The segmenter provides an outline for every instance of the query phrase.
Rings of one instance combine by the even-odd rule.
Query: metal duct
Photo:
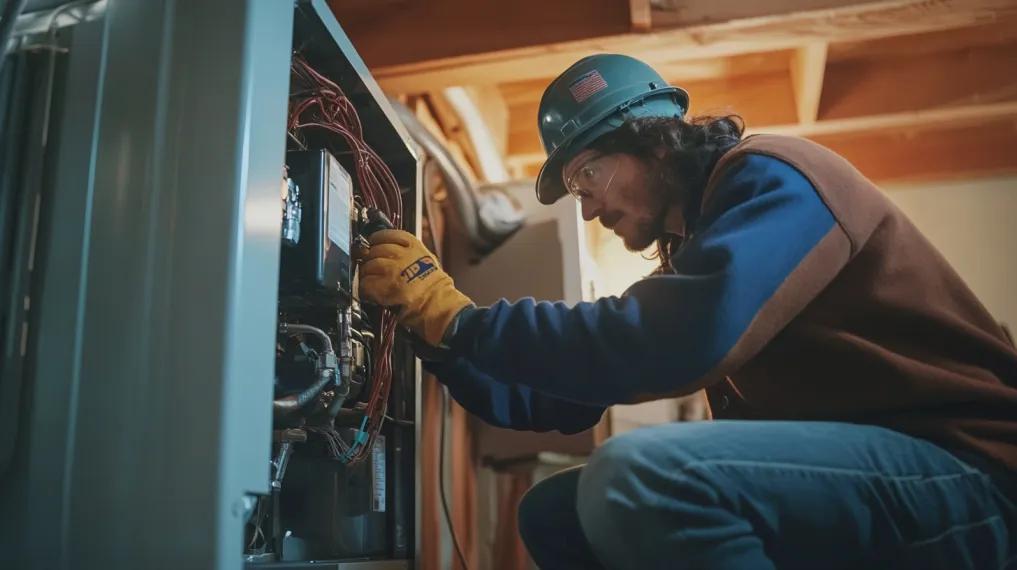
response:
[[[526,218],[500,184],[489,184],[477,189],[445,147],[418,119],[410,109],[397,100],[390,99],[392,106],[414,140],[438,166],[450,195],[457,218],[474,248],[481,253],[488,253],[496,248],[523,225]]]

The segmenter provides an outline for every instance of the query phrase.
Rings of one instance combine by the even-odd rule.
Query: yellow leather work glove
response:
[[[360,267],[360,294],[362,298],[393,309],[400,323],[432,346],[439,347],[448,328],[456,316],[463,308],[473,305],[472,300],[455,288],[451,277],[441,269],[434,255],[413,235],[401,230],[381,230],[370,236],[371,246]]]

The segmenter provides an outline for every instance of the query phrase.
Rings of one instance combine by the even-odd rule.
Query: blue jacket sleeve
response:
[[[791,165],[770,156],[750,154],[727,165],[706,200],[694,235],[671,261],[676,273],[651,277],[634,284],[624,295],[570,306],[526,299],[513,303],[502,301],[464,315],[450,344],[453,353],[481,373],[504,385],[529,387],[553,397],[603,406],[690,393],[731,373],[782,329],[836,274],[847,261],[850,249],[846,236],[811,183]],[[776,295],[781,288],[798,293]]]
[[[447,386],[452,397],[468,411],[491,425],[513,429],[539,432],[557,430],[565,434],[577,433],[592,427],[600,420],[605,408],[576,403],[544,395],[524,385],[509,385],[498,382],[478,370],[464,358],[453,358],[447,361],[436,363],[425,363],[425,368],[437,376],[440,381]]]

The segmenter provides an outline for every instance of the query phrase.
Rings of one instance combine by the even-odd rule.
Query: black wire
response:
[[[465,557],[459,543],[450,513],[447,500],[444,482],[445,478],[445,437],[449,403],[449,395],[447,389],[443,385],[442,390],[443,399],[442,402],[442,410],[440,428],[439,483],[440,495],[444,512],[450,533],[456,552],[464,570],[469,570],[469,566],[466,561]]]
[[[28,0],[7,0],[4,7],[0,24],[0,72],[2,72],[6,58],[6,52],[8,44],[13,34],[13,30],[16,20],[23,11]]]

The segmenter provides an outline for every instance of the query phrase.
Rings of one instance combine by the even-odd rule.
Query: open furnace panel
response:
[[[0,424],[0,568],[142,568],[411,569],[417,552],[418,363],[388,314],[358,298],[356,248],[380,213],[403,229],[420,234],[420,167],[412,142],[324,0],[207,2],[100,0],[93,2],[28,0],[0,70]]]
[[[344,567],[343,563],[375,561],[387,569],[398,559],[408,568],[415,554],[417,401],[418,371],[411,349],[397,338],[397,325],[390,311],[361,302],[357,289],[358,255],[370,233],[387,224],[419,233],[418,163],[390,110],[324,2],[298,2],[296,7],[287,132],[286,170],[280,176],[280,260],[270,493],[257,498],[244,532],[244,557],[249,567],[293,568],[301,567]]]

